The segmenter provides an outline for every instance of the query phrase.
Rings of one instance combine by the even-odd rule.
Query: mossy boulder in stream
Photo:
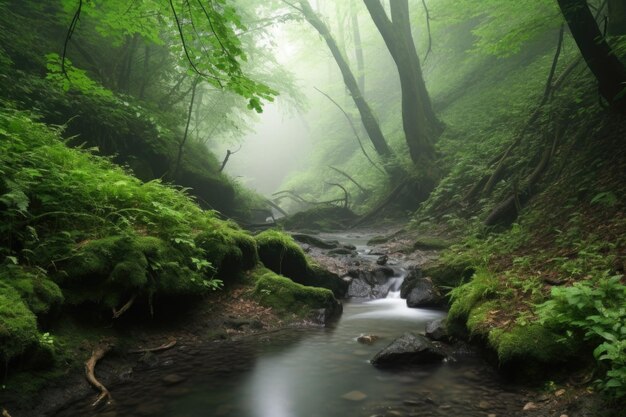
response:
[[[255,237],[257,243],[259,256],[262,263],[268,268],[276,273],[287,277],[300,284],[310,286],[328,288],[334,293],[336,297],[343,297],[347,291],[348,283],[341,279],[338,275],[328,271],[314,264],[308,260],[304,252],[290,236],[284,233],[274,230],[269,230],[261,233]]]
[[[342,313],[342,304],[334,297],[332,292],[325,288],[310,287],[296,283],[265,268],[257,268],[252,275],[255,282],[254,295],[262,305],[270,307],[280,315],[292,315],[322,323],[327,323],[337,318]]]

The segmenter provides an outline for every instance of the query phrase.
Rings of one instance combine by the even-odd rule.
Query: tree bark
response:
[[[180,170],[180,166],[182,159],[185,144],[187,140],[189,128],[190,123],[193,110],[197,86],[201,78],[197,77],[193,82],[192,91],[191,90],[192,95],[190,101],[186,123],[183,137],[179,144],[177,156],[176,163],[174,167],[172,178],[173,180],[177,179]]]
[[[626,100],[623,93],[626,88],[626,70],[623,64],[617,57],[604,38],[585,0],[557,0],[565,19],[585,61],[598,82],[600,94],[607,100],[610,105],[622,111],[626,110]]]
[[[355,52],[357,67],[357,79],[359,88],[364,97],[365,95],[365,80],[364,57],[361,39],[360,30],[358,19],[358,15],[354,7],[354,3],[351,3],[351,23]]]
[[[402,92],[402,115],[404,132],[412,161],[416,164],[432,161],[434,157],[434,140],[441,132],[441,125],[435,116],[423,78],[419,60],[412,37],[409,18],[408,0],[395,0],[390,3],[391,21],[389,18],[379,0],[363,0],[369,12],[397,66]]]
[[[381,157],[386,158],[391,157],[391,151],[385,139],[381,129],[370,107],[363,97],[356,80],[346,60],[340,51],[326,24],[322,22],[306,0],[300,0],[299,4],[302,12],[306,20],[316,29],[326,42],[341,72],[346,85],[360,114],[362,122],[376,151]]]
[[[616,36],[626,35],[626,3],[622,0],[609,0],[608,3],[609,25],[609,34]]]

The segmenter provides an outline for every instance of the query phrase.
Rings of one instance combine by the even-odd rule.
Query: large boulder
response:
[[[348,284],[337,275],[317,265],[311,263],[300,246],[295,242],[291,236],[275,230],[267,230],[255,236],[259,257],[264,266],[278,274],[285,276],[302,285],[327,288],[333,291],[334,295],[339,298],[344,297],[348,288]]]
[[[430,341],[424,336],[412,333],[406,333],[392,342],[386,347],[375,355],[371,362],[374,366],[381,367],[387,367],[407,365],[436,363],[440,362],[447,357],[447,354],[440,348]]]
[[[357,270],[355,271],[350,271],[351,280],[347,292],[346,297],[351,298],[374,299],[382,298],[386,297],[390,290],[392,283],[389,278],[394,276],[395,272],[392,268],[384,266],[379,266],[370,271]]]
[[[435,308],[440,307],[444,304],[444,299],[438,289],[435,287],[430,278],[426,277],[427,278],[420,278],[415,281],[411,290],[406,296],[406,302],[408,307],[413,308]]]

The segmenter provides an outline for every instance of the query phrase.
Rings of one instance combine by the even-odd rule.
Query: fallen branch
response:
[[[267,204],[268,204],[273,208],[274,208],[282,214],[284,215],[282,216],[288,216],[288,213],[275,203],[268,199],[266,199]]]
[[[345,187],[337,183],[332,183],[328,182],[325,184],[338,187],[342,189],[344,193],[344,208],[348,208],[349,202],[349,194]]]
[[[358,187],[364,194],[368,194],[369,192],[368,190],[363,187],[355,180],[349,175],[345,172],[335,167],[329,165],[329,168],[333,169],[335,171],[344,176]]]
[[[158,352],[170,349],[176,345],[177,344],[177,340],[173,338],[170,338],[169,341],[159,346],[151,348],[145,348],[133,350],[128,351],[131,353],[151,353]]]
[[[118,310],[114,308],[112,310],[113,315],[112,318],[115,319],[119,318],[124,313],[131,308],[137,297],[137,294],[135,294]]]
[[[11,416],[7,410],[3,408],[2,411],[2,417],[11,417]]]
[[[357,130],[352,120],[343,108],[331,97],[327,94],[316,87],[313,88],[323,95],[333,103],[342,112],[349,123],[357,140],[361,150],[364,155],[371,164],[375,168],[384,175],[385,173],[370,157],[367,153],[358,134]]]
[[[422,4],[425,12],[428,35],[428,47],[427,51],[423,60],[423,63],[425,63],[428,57],[430,52],[432,52],[432,37],[430,21],[431,19],[429,10],[426,3],[426,0],[422,0]]]
[[[389,194],[380,204],[371,211],[363,216],[350,226],[351,229],[360,225],[371,218],[376,215],[385,207],[390,203],[395,200],[396,197],[408,183],[407,179],[400,182]]]
[[[226,156],[225,157],[218,171],[218,172],[222,172],[224,169],[231,155],[235,154],[236,153],[240,150],[241,150],[241,144],[238,149],[235,151],[227,150]]]
[[[92,407],[96,407],[103,401],[106,399],[106,404],[110,404],[113,400],[109,390],[95,377],[95,367],[98,361],[104,357],[113,347],[113,344],[109,342],[105,342],[93,350],[92,354],[85,364],[85,372],[87,380],[92,386],[101,392],[94,403],[92,403]]]

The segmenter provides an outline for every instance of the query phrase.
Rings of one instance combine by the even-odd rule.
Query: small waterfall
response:
[[[407,274],[407,272],[404,268],[400,268],[399,275],[391,277],[388,282],[389,284],[389,292],[385,298],[400,298],[401,286]]]

